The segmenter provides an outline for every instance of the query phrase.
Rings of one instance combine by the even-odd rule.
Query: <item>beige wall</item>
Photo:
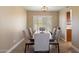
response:
[[[26,28],[26,11],[21,7],[0,7],[0,52],[4,52],[8,50],[9,49],[23,38],[22,31],[23,30]]]
[[[73,40],[72,38],[72,43],[75,47],[79,48],[79,6],[73,6],[75,7],[71,7],[72,11],[72,29],[73,33],[72,31],[72,36]]]
[[[53,26],[51,27],[59,25],[59,13],[57,12],[47,12],[35,11],[28,11],[27,14],[27,21],[28,27],[31,27],[32,29],[33,24],[32,26],[33,22],[32,19],[33,21],[33,16],[36,15],[48,15],[52,16],[52,22]]]

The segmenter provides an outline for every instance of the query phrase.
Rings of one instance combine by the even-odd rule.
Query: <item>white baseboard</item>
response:
[[[65,38],[60,37],[62,38],[61,39],[65,42],[66,42]]]
[[[73,49],[77,52],[79,53],[79,49],[72,44],[70,44]]]
[[[21,40],[13,46],[7,51],[6,52],[6,53],[10,53],[11,52],[20,44],[25,40],[23,39]]]

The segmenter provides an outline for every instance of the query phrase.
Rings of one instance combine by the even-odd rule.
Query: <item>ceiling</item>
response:
[[[41,11],[42,6],[24,6],[25,9],[31,11]],[[46,6],[48,7],[48,11],[58,11],[66,7],[67,6]]]

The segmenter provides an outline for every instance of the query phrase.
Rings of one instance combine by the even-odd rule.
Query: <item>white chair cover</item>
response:
[[[50,36],[49,33],[36,33],[34,36],[34,43],[35,43],[34,47],[34,51],[49,51],[49,40]]]

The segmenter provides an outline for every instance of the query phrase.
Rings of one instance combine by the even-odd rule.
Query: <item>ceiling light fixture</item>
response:
[[[48,9],[48,7],[46,6],[44,6],[40,9],[43,11],[47,11]]]

